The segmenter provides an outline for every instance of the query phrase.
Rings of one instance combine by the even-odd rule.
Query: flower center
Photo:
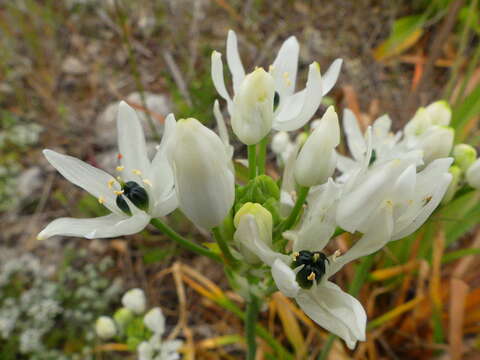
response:
[[[317,251],[313,252],[306,250],[301,250],[303,251],[293,253],[293,260],[291,266],[293,269],[303,265],[303,266],[297,274],[296,279],[297,283],[304,289],[310,289],[315,281],[317,284],[321,279],[325,273],[326,268],[325,261],[329,262],[328,258],[321,252]]]
[[[117,195],[116,202],[117,206],[124,212],[129,215],[131,215],[131,211],[127,202],[124,198],[124,196],[128,198],[135,206],[142,210],[147,211],[149,206],[149,201],[148,194],[144,188],[134,181],[130,181],[121,184],[121,191],[119,191]]]

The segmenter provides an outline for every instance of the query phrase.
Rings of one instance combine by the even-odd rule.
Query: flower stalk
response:
[[[196,244],[185,238],[180,235],[170,227],[159,219],[155,218],[150,221],[150,223],[180,245],[185,248],[200,255],[206,256],[211,259],[217,262],[221,263],[222,261],[221,257],[216,254],[210,250],[202,246]]]
[[[247,346],[247,360],[255,360],[256,356],[256,327],[258,315],[259,314],[260,302],[258,298],[254,295],[250,293],[250,298],[247,304],[245,313],[245,334]]]
[[[248,145],[248,154],[249,174],[249,179],[253,179],[256,177],[257,171],[257,167],[256,163],[257,157],[256,150],[256,145]]]

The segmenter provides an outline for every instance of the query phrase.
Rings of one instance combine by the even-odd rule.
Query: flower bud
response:
[[[147,312],[147,313],[144,317],[144,323],[150,330],[156,334],[162,335],[164,333],[165,329],[165,318],[163,314],[161,309],[158,307],[156,307]]]
[[[451,118],[452,113],[449,105],[446,101],[442,100],[438,101],[432,103],[425,108],[426,112],[427,112],[430,119],[432,125],[448,126],[450,124]]]
[[[455,160],[456,165],[458,165],[463,172],[467,171],[470,166],[475,162],[477,155],[476,149],[470,145],[466,144],[459,144],[454,147],[453,151],[453,155]]]
[[[462,173],[462,171],[459,166],[454,165],[449,168],[449,172],[452,176],[452,179],[441,202],[443,204],[450,202],[453,198],[459,187],[459,183]]]
[[[97,320],[95,324],[95,330],[97,334],[100,338],[104,340],[108,340],[112,338],[116,335],[117,332],[115,323],[114,323],[113,319],[107,316],[102,316],[97,319]]]
[[[116,323],[121,330],[125,330],[128,325],[134,317],[134,315],[132,311],[124,307],[122,307],[115,312],[113,317]]]
[[[466,173],[466,179],[469,185],[473,187],[473,188],[480,189],[480,159],[477,159],[468,169]]]
[[[426,165],[436,159],[448,157],[451,151],[453,146],[454,136],[454,131],[451,127],[437,126],[431,126],[419,139],[419,145],[423,152],[423,158]]]
[[[145,311],[146,305],[146,300],[145,293],[140,288],[136,288],[128,291],[124,294],[122,298],[122,302],[123,306],[138,315],[141,314]]]
[[[247,202],[236,212],[234,219],[234,224],[237,229],[234,238],[236,244],[240,252],[244,257],[245,261],[250,264],[255,264],[261,262],[257,255],[251,251],[245,246],[246,238],[247,236],[249,242],[253,234],[249,234],[248,227],[243,228],[247,231],[240,230],[241,224],[243,219],[246,219],[246,215],[253,217],[257,226],[259,240],[265,243],[270,248],[272,244],[272,239],[273,219],[271,213],[258,203]]]
[[[270,131],[272,126],[274,111],[274,103],[275,85],[273,77],[262,68],[258,68],[245,77],[240,86],[239,90],[235,95],[233,102],[233,110],[231,122],[233,131],[242,142],[248,145],[258,144]]]
[[[220,224],[224,219],[233,205],[234,199],[234,172],[231,160],[221,139],[211,130],[204,126],[196,119],[190,118],[177,121],[176,131],[168,145],[168,157],[174,171],[175,179],[175,188],[180,208],[187,217],[196,225],[205,229],[210,229]]]
[[[336,156],[335,147],[339,144],[340,138],[340,132],[338,118],[333,106],[330,106],[322,118],[319,124],[307,139],[300,152],[296,160],[294,173],[296,182],[302,186],[308,187],[325,183],[329,177],[333,174],[336,163]]]
[[[405,135],[410,136],[419,136],[423,134],[431,125],[431,120],[429,115],[425,108],[421,106],[416,112],[413,118],[408,121],[404,128]]]
[[[278,155],[282,154],[283,152],[288,151],[289,147],[293,145],[287,132],[283,131],[279,131],[281,132],[278,132],[272,137],[271,148],[274,153]]]

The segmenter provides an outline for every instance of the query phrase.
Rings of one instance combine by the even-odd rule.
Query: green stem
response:
[[[249,179],[254,179],[256,176],[256,145],[248,145],[248,153],[249,173]]]
[[[224,256],[227,263],[233,267],[236,262],[236,260],[231,253],[229,248],[220,232],[220,228],[216,227],[212,229],[213,234],[218,245]]]
[[[150,220],[151,224],[164,233],[173,240],[183,247],[200,255],[206,256],[215,261],[221,263],[222,261],[221,257],[210,250],[204,247],[194,243],[187,239],[183,237],[174,230],[157,218]]]
[[[328,358],[329,352],[330,352],[336,338],[336,335],[331,334],[328,338],[317,360],[325,360]]]
[[[256,354],[256,327],[259,310],[259,301],[257,297],[250,293],[250,298],[248,302],[247,302],[245,318],[245,334],[247,346],[247,360],[255,360]]]
[[[301,210],[309,192],[310,187],[300,187],[298,194],[298,197],[294,206],[289,216],[282,225],[281,228],[281,232],[282,232],[289,229],[294,225]]]
[[[265,173],[266,162],[266,158],[268,139],[268,134],[267,136],[263,138],[259,145],[258,156],[257,166],[258,168],[258,175],[266,174]]]

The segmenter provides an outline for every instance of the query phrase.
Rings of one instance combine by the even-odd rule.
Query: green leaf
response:
[[[473,117],[480,115],[480,84],[467,96],[466,96],[462,103],[454,107],[453,112],[452,126],[456,131],[456,142],[463,142],[467,135],[464,130],[464,128],[469,122]]]
[[[396,20],[393,26],[392,32],[389,37],[376,48],[374,50],[374,56],[377,61],[380,61],[393,56],[400,54],[415,44],[419,39],[423,33],[423,29],[422,28],[427,18],[423,15],[413,15],[404,17]]]

